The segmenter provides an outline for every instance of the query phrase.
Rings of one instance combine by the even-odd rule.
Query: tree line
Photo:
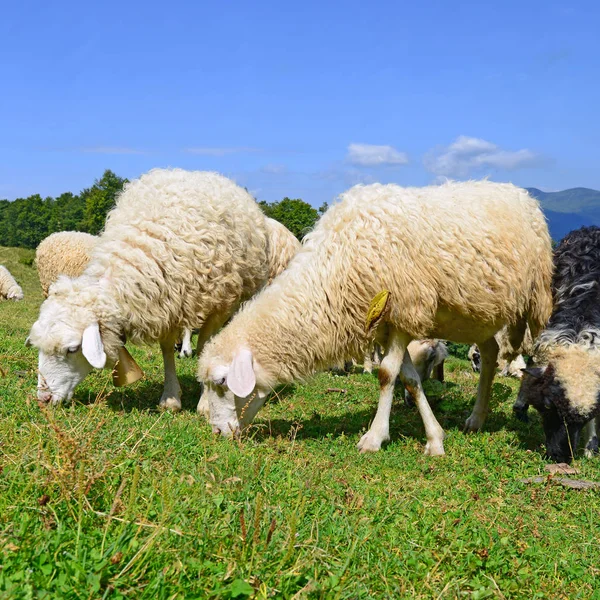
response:
[[[34,249],[46,237],[55,232],[69,230],[86,232],[96,235],[102,230],[108,212],[114,205],[117,197],[128,180],[120,177],[110,170],[106,170],[102,176],[94,182],[92,186],[83,190],[78,194],[67,192],[55,198],[51,197],[43,198],[38,194],[12,201],[0,200],[0,246],[17,247]],[[280,201],[271,203],[263,201],[257,202],[266,215],[282,223],[300,240],[314,225],[319,217],[327,208],[326,203],[317,210],[301,199],[291,199],[287,197]]]

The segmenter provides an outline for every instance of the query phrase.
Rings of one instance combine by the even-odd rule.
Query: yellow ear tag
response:
[[[119,348],[117,362],[114,367],[112,373],[114,386],[119,387],[125,386],[135,382],[142,378],[145,375],[139,366],[125,347],[123,346]]]
[[[383,290],[376,295],[372,300],[369,307],[365,323],[365,331],[368,335],[373,330],[385,314],[388,304],[390,293],[388,290]]]

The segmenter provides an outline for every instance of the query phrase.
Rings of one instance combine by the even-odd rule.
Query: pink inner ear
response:
[[[253,368],[251,352],[247,349],[240,349],[232,361],[226,380],[227,386],[236,396],[243,398],[247,397],[253,391],[256,384],[256,378]]]

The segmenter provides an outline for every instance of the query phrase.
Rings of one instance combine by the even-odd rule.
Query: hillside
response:
[[[539,200],[549,221],[550,231],[553,239],[559,240],[570,231],[577,228],[594,224],[600,224],[600,191],[587,188],[575,188],[554,192],[544,192],[536,188],[527,188],[530,194]]]

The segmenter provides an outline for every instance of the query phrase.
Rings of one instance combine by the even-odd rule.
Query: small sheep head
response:
[[[209,347],[200,359],[198,375],[205,385],[204,393],[209,404],[209,421],[215,434],[220,434],[227,437],[238,435],[253,419],[264,403],[270,388],[260,384],[261,369],[253,358],[252,352],[247,347],[239,347],[234,352],[233,357],[229,360],[211,354]]]
[[[107,357],[97,321],[89,309],[66,304],[52,297],[43,303],[38,320],[33,325],[25,344],[35,346],[39,351],[38,376],[38,399],[43,402],[55,404],[71,399],[75,388],[94,368],[105,368],[107,361]]]
[[[555,363],[551,361],[547,365],[539,366],[531,366],[524,369],[518,396],[513,408],[517,417],[522,419],[530,405],[537,409],[542,418],[546,441],[546,451],[547,457],[556,462],[570,463],[577,447],[582,428],[598,412],[598,407],[582,406],[581,394],[575,394],[569,383],[562,380],[557,376]]]
[[[468,355],[469,360],[471,361],[471,365],[474,372],[479,373],[481,370],[481,356],[478,348],[476,345],[472,345],[469,350]]]

